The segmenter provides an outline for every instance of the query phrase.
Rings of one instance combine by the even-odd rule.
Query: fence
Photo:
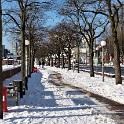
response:
[[[12,68],[8,70],[4,70],[2,73],[3,79],[4,80],[12,76],[21,71],[21,67],[14,67],[16,68]]]

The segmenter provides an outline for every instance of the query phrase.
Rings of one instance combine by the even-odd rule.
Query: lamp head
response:
[[[29,41],[27,40],[25,40],[25,45],[29,45]]]
[[[106,41],[101,41],[101,45],[103,48],[106,44]]]

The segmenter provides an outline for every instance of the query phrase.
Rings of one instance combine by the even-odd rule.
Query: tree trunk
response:
[[[62,70],[64,67],[64,56],[62,52]]]
[[[58,53],[58,62],[57,67],[61,68],[60,67],[60,50]]]
[[[57,56],[55,55],[54,59],[53,57],[54,61],[53,65],[56,66],[57,62]]]
[[[50,57],[48,55],[48,66],[50,66]]]
[[[94,73],[93,62],[93,58],[94,54],[93,53],[93,44],[91,44],[89,51],[89,57],[90,69],[90,77],[94,77]]]
[[[33,63],[34,65],[33,54],[33,49],[31,44],[30,48],[31,52],[30,58],[31,56],[30,60],[31,59],[30,63],[31,61],[31,74],[33,71],[34,66]]]
[[[25,48],[25,89],[28,90],[28,76],[29,72],[28,74],[29,67],[29,65],[28,62],[29,64],[28,57],[29,57],[28,54],[29,53],[28,49],[28,45],[26,45]]]
[[[78,59],[77,57],[78,63],[78,70],[77,70],[79,74],[79,69],[80,57],[80,49],[79,48],[80,44],[78,40],[78,51],[77,55]]]
[[[53,59],[51,55],[51,67],[53,67]]]
[[[115,74],[116,84],[122,84],[121,72],[120,61],[120,53],[118,40],[117,35],[116,20],[117,13],[115,16],[113,13],[111,6],[111,1],[106,0],[106,5],[107,3],[109,13],[109,17],[111,25],[112,34],[113,40],[114,55],[114,60]]]
[[[23,90],[25,86],[25,40],[24,31],[22,27],[21,32],[21,39],[22,37],[21,44],[21,73],[22,85],[22,89],[23,87],[22,92]],[[21,98],[23,98],[23,93],[21,93]]]
[[[115,43],[114,43],[113,47],[114,45],[114,52],[115,50],[114,55],[114,60],[115,74],[116,84],[122,84],[121,72],[120,61],[120,56],[119,51],[120,53],[119,49],[119,45]]]
[[[2,101],[3,97],[2,92],[3,83],[3,79],[2,76],[3,78],[2,73],[2,13],[1,0],[0,1],[0,59],[1,57],[0,62],[0,119],[3,119],[3,112]]]
[[[68,51],[68,70],[71,70],[71,50],[69,46]]]
[[[29,77],[31,77],[31,34],[30,32],[29,43]]]
[[[23,89],[21,90],[25,92],[25,10],[21,10],[21,18],[22,16],[21,24],[22,22],[21,27],[21,75],[22,83],[22,87]],[[23,92],[19,94],[22,94],[20,95],[22,99],[23,97]]]

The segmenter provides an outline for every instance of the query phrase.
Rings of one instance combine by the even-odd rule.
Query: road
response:
[[[107,73],[111,74],[115,74],[115,69],[112,67],[104,67],[104,72]],[[80,65],[80,70],[90,70],[90,67],[87,65]],[[102,67],[100,66],[94,66],[94,71],[98,72],[102,72]],[[121,67],[121,71],[123,76],[124,76],[124,67]]]

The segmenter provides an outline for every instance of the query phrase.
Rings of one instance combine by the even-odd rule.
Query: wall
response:
[[[3,81],[8,78],[16,74],[17,72],[18,74],[21,70],[21,67],[16,67],[18,68],[9,69],[11,70],[6,70],[2,72],[3,76]]]

